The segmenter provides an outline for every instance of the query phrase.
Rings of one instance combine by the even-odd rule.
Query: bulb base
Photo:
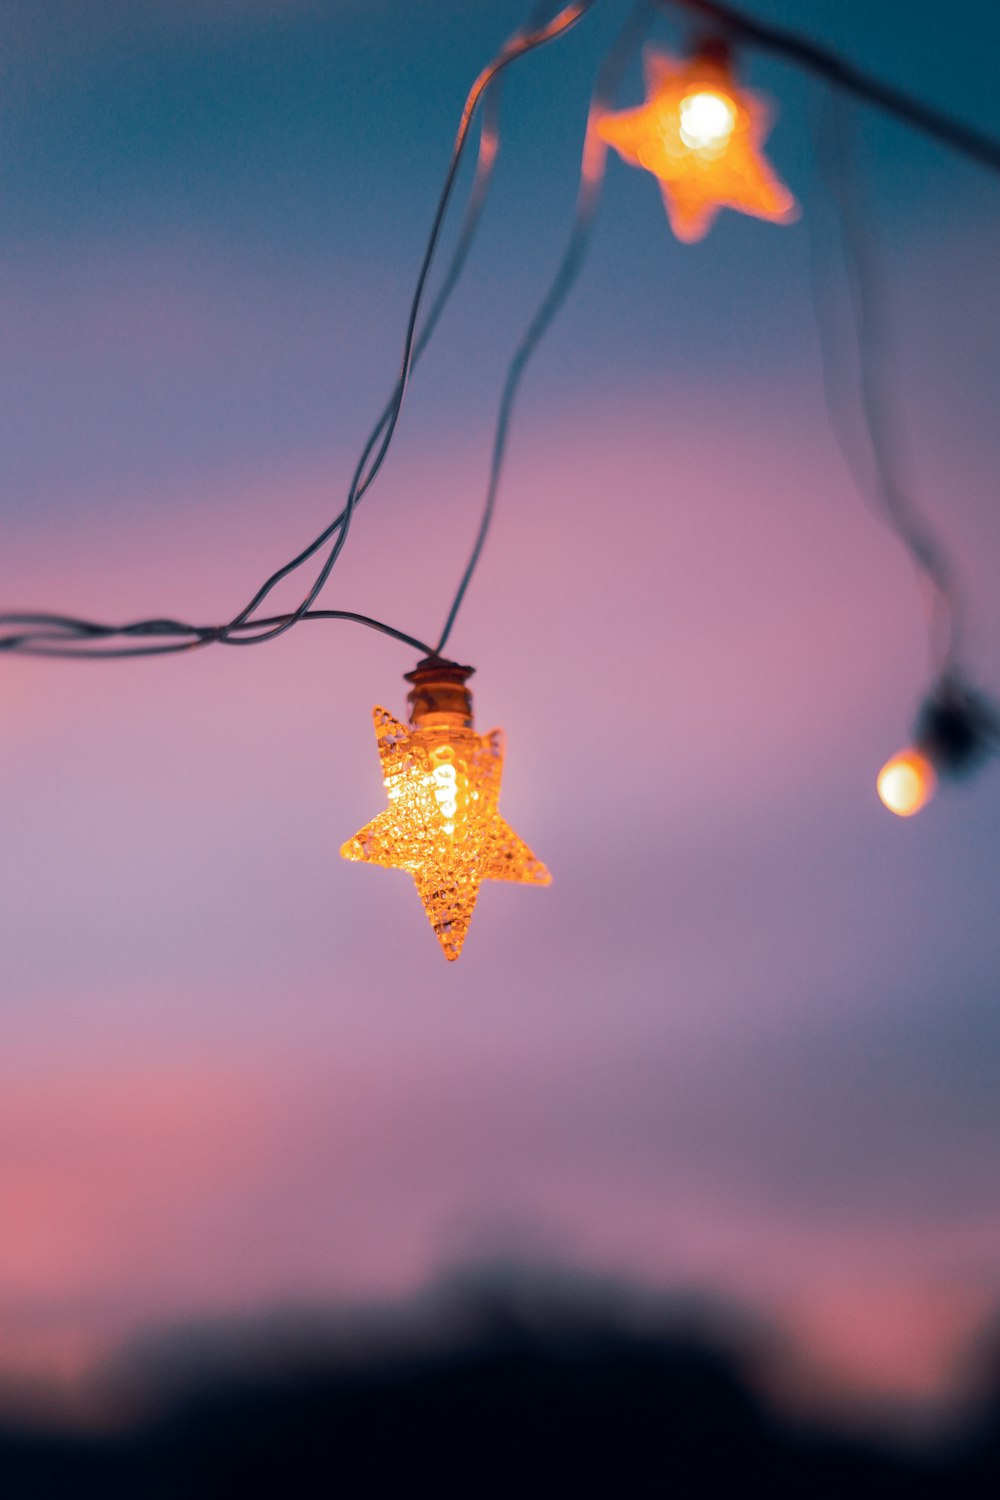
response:
[[[473,722],[472,695],[466,684],[474,672],[475,668],[432,657],[423,659],[411,672],[404,674],[404,679],[412,685],[407,697],[410,713],[410,724],[419,728],[436,726],[472,728]]]
[[[922,707],[916,728],[915,743],[920,751],[941,775],[961,776],[971,771],[988,756],[997,741],[998,725],[984,702],[966,688],[951,681],[943,682]]]
[[[709,33],[700,37],[692,49],[691,56],[694,63],[702,65],[709,71],[713,71],[728,81],[732,80],[734,70],[732,48],[727,39],[718,34]]]

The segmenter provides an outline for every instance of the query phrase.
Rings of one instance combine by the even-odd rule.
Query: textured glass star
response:
[[[724,55],[711,48],[684,63],[662,53],[645,53],[647,102],[639,108],[605,116],[598,126],[599,133],[628,163],[645,168],[658,177],[664,203],[674,234],[686,243],[702,239],[723,207],[778,222],[788,222],[798,216],[794,198],[774,173],[760,149],[770,129],[770,112],[760,99],[737,86]]]
[[[418,727],[403,724],[378,706],[372,714],[389,806],[340,849],[345,858],[406,870],[413,876],[424,907],[447,959],[458,959],[483,879],[548,885],[550,873],[497,812],[504,753],[502,731],[480,735],[470,728],[445,725]]]

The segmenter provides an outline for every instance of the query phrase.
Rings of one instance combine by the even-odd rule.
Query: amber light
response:
[[[599,134],[630,164],[644,168],[657,176],[667,214],[677,238],[690,243],[703,238],[723,206],[776,222],[788,222],[798,214],[793,196],[778,179],[760,149],[769,129],[769,112],[761,99],[736,85],[725,48],[710,44],[684,63],[660,53],[645,54],[647,100],[640,108],[606,115],[598,124]]]
[[[909,817],[919,812],[933,796],[938,779],[931,763],[919,750],[911,748],[897,753],[882,767],[877,779],[878,795],[886,808],[901,817]]]
[[[504,754],[502,731],[481,735],[473,729],[471,696],[465,684],[473,669],[429,660],[409,674],[411,722],[405,725],[379,706],[373,712],[377,742],[389,807],[343,846],[340,853],[347,859],[403,869],[411,875],[446,958],[457,960],[468,930],[482,880],[491,879],[546,886],[551,878],[545,867],[497,812]]]

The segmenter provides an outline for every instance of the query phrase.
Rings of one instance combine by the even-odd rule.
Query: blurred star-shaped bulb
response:
[[[550,884],[549,872],[499,814],[498,803],[504,756],[503,735],[499,729],[482,736],[473,729],[471,694],[465,684],[474,669],[428,657],[409,675],[410,724],[403,724],[382,708],[373,709],[376,737],[389,806],[340,849],[346,859],[403,869],[413,877],[423,905],[447,960],[459,958],[483,879],[542,885]]]
[[[995,715],[983,700],[949,677],[940,683],[920,710],[913,745],[895,754],[880,770],[877,780],[877,794],[886,808],[900,817],[909,817],[919,812],[933,796],[940,778],[956,779],[973,770],[1000,742],[1000,726]]]
[[[659,52],[645,53],[647,100],[640,108],[606,115],[597,126],[600,136],[631,164],[652,172],[658,179],[669,220],[678,238],[689,243],[702,239],[723,207],[777,222],[786,223],[797,217],[796,201],[774,173],[760,149],[770,129],[769,111],[761,99],[736,85],[726,46],[710,41],[686,62]]]

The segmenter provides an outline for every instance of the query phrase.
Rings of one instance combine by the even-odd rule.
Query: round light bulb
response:
[[[712,90],[700,89],[685,96],[680,102],[680,136],[684,144],[694,150],[718,151],[725,147],[732,135],[736,125],[737,113],[734,103],[724,95]]]
[[[931,762],[916,749],[910,748],[896,754],[882,767],[877,779],[878,795],[885,806],[897,816],[908,817],[920,811],[931,798],[936,787],[937,778]]]

